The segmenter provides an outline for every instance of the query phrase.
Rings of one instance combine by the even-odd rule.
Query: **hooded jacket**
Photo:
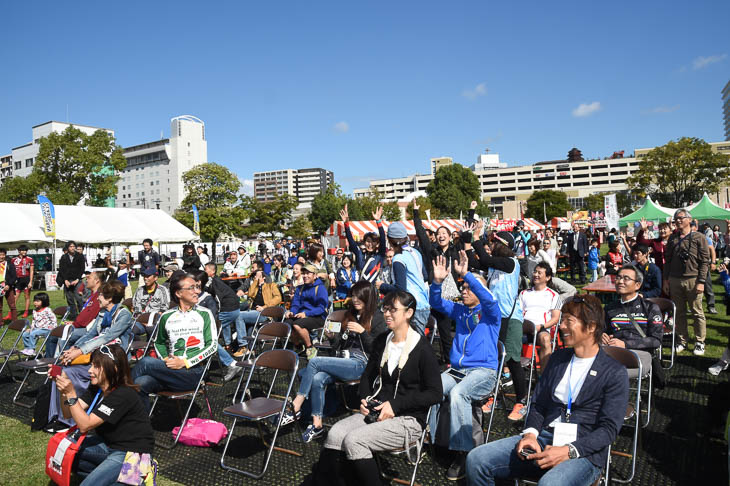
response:
[[[312,284],[306,284],[296,287],[292,301],[291,310],[292,314],[297,314],[301,312],[305,313],[306,317],[326,317],[329,305],[328,294],[327,290],[320,279],[316,278]]]

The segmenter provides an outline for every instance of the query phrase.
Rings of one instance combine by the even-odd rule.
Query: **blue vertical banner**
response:
[[[43,224],[43,228],[45,236],[55,238],[56,234],[55,223],[55,211],[53,203],[44,195],[39,195],[37,199],[41,209]]]
[[[197,207],[194,203],[192,206],[193,215],[194,219],[194,226],[193,230],[198,237],[199,239],[200,237],[200,230],[199,215]]]

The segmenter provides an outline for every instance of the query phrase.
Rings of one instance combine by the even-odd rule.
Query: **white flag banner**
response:
[[[605,229],[609,230],[614,228],[618,230],[619,226],[619,216],[617,208],[616,194],[611,194],[604,197],[604,201],[605,217],[607,228]]]

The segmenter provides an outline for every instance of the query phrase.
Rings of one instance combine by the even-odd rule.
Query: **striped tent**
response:
[[[512,219],[489,219],[489,229],[501,231],[511,231],[518,220]],[[525,229],[529,231],[535,231],[546,228],[540,223],[536,220],[532,218],[523,218],[525,225]]]
[[[377,226],[375,220],[366,220],[362,221],[351,221],[350,226],[354,239],[359,241],[367,232],[373,232],[377,234]],[[440,220],[422,220],[424,228],[433,230],[434,231],[441,226],[448,228],[450,232],[458,231],[463,223],[463,220],[453,219],[444,219]],[[345,234],[344,224],[340,221],[336,221],[326,231],[325,236],[337,236],[344,240]],[[415,236],[415,228],[412,220],[406,220],[401,222],[405,225],[407,231],[410,236]],[[384,222],[384,226],[386,229],[392,222]]]

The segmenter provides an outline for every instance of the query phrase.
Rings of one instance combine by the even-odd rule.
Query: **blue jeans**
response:
[[[77,341],[87,333],[85,326],[81,328],[75,328],[69,336],[67,340],[59,339],[55,337],[50,337],[46,345],[46,357],[54,357],[56,350],[57,345],[61,349],[72,347]]]
[[[545,470],[540,469],[533,461],[521,460],[516,453],[515,449],[522,436],[513,436],[486,444],[471,451],[467,457],[466,470],[467,484],[471,486],[493,486],[496,478],[502,479],[511,478],[539,479],[538,486],[589,486],[600,476],[601,470],[584,457],[564,461],[551,469]],[[543,430],[538,437],[538,442],[543,449],[552,442],[552,433]]]
[[[131,373],[132,378],[135,384],[139,385],[140,389],[139,394],[141,400],[146,409],[150,409],[148,394],[158,392],[163,390],[168,391],[189,391],[195,389],[199,381],[204,369],[204,363],[200,363],[193,367],[188,369],[184,368],[176,370],[171,369],[166,366],[165,362],[159,359],[146,356],[136,364]]]
[[[222,331],[223,338],[226,345],[230,345],[231,341],[231,324],[236,322],[240,312],[239,310],[232,310],[234,311],[219,312],[219,318]],[[240,344],[240,337],[239,342]]]
[[[297,394],[310,398],[313,416],[322,417],[324,406],[326,386],[333,383],[337,379],[344,381],[358,380],[362,375],[367,363],[363,360],[356,358],[316,357],[309,361],[308,365],[300,374],[301,383]]]
[[[254,310],[248,310],[246,311],[240,311],[240,312],[236,321],[236,328],[238,340],[240,345],[244,345],[244,341],[240,338],[243,336],[249,336],[251,335],[247,328],[247,324],[254,325],[258,320],[261,312]]]
[[[474,443],[472,433],[472,403],[488,395],[494,388],[497,376],[497,370],[481,367],[476,368],[453,368],[459,371],[466,373],[466,377],[459,382],[447,373],[442,373],[441,378],[444,397],[448,398],[450,418],[449,449],[456,451],[468,451],[474,448]],[[430,428],[433,440],[435,440],[440,404],[435,404],[430,419]]]
[[[427,308],[421,309],[417,309],[411,319],[411,323],[415,329],[423,336],[425,336],[425,330],[428,320],[430,316],[430,308]]]
[[[115,450],[110,448],[97,436],[89,436],[83,442],[77,455],[78,464],[77,469],[78,475],[84,479],[80,486],[104,486],[118,484],[117,479],[121,471],[124,460],[126,455],[126,451]]]
[[[217,346],[217,350],[219,358],[221,362],[224,366],[230,366],[230,364],[232,364],[234,360],[232,356],[226,351],[224,347],[219,344]]]
[[[50,333],[50,329],[33,329],[31,330],[27,330],[22,333],[22,338],[25,348],[35,349],[36,343],[38,338],[46,335]]]

